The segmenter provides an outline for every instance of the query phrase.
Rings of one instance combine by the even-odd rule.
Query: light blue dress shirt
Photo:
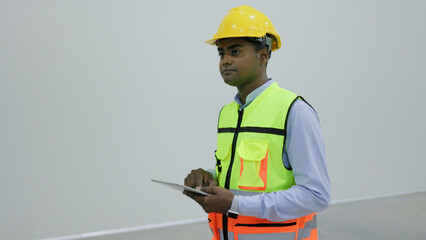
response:
[[[305,102],[301,100],[296,100],[289,111],[287,130],[287,137],[284,148],[283,159],[283,164],[288,168],[292,168],[296,185],[292,186],[290,189],[269,193],[264,193],[253,196],[234,196],[234,198],[231,210],[238,211],[240,215],[257,217],[267,219],[271,221],[284,221],[297,218],[326,209],[330,202],[330,183],[325,160],[325,148],[322,135],[320,129],[319,119],[315,111]],[[252,101],[275,81],[271,79],[264,84],[250,93],[246,99],[246,103],[242,104],[239,94],[235,96],[234,100],[243,108],[247,107]]]

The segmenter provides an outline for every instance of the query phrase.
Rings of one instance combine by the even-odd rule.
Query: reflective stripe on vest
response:
[[[247,107],[240,112],[238,103],[233,102],[222,108],[219,118],[217,148],[216,154],[217,163],[216,172],[218,179],[219,186],[229,189],[236,195],[249,195],[284,190],[288,189],[295,184],[291,169],[286,169],[282,162],[282,156],[284,149],[286,133],[287,114],[294,101],[299,98],[296,94],[278,87],[278,83],[273,83],[263,92]],[[237,219],[227,218],[225,214],[210,213],[209,218],[209,224],[214,234],[213,239],[238,239],[242,240],[251,239],[289,239],[294,240],[305,239],[312,240],[316,239],[316,227],[315,214],[310,215],[284,222],[272,222],[268,220],[240,215]]]
[[[261,219],[253,217],[242,216],[238,216],[238,219],[228,218],[228,222],[227,239],[232,240],[246,240],[250,239],[257,240],[301,240],[317,240],[316,217],[315,213],[303,217],[283,222],[272,222],[265,219]],[[214,213],[209,213],[209,225],[213,232],[213,236],[212,240],[216,240],[225,239],[222,226],[223,216],[222,214]]]

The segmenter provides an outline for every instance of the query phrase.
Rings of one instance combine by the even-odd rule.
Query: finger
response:
[[[190,198],[195,200],[194,197],[195,196],[194,193],[184,190],[182,193]]]
[[[191,171],[190,175],[189,173],[188,176],[186,178],[184,183],[186,186],[193,187],[195,186],[195,180],[194,176],[196,176],[196,172],[195,174],[194,171],[195,170]]]
[[[188,191],[184,190],[183,192],[182,190],[182,194],[183,194],[191,198],[192,198],[192,194],[194,194]]]
[[[201,191],[212,194],[215,194],[216,192],[216,188],[218,187],[214,186],[209,186],[211,187],[203,187],[199,190]]]
[[[217,186],[217,182],[214,178],[210,178],[208,182],[208,186]]]
[[[204,173],[203,180],[203,186],[209,186],[209,177],[207,173],[205,175]]]
[[[203,187],[203,174],[200,174],[200,173],[196,175],[195,182],[195,187]]]
[[[205,203],[204,205],[204,196],[198,194],[192,193],[190,194],[190,198],[191,198],[195,201],[201,206],[204,207]]]
[[[186,185],[187,186],[189,182],[189,179],[190,175],[188,174],[186,178],[184,180],[184,185]]]
[[[204,185],[202,186],[208,186],[206,187],[212,186],[216,186],[217,184],[216,180],[215,180],[211,174],[212,173],[206,172],[204,178]]]

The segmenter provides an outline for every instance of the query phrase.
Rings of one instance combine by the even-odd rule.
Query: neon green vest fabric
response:
[[[233,102],[223,107],[219,116],[216,157],[217,159],[216,174],[220,188],[221,187],[243,191],[260,192],[272,192],[280,190],[286,190],[295,184],[292,172],[283,165],[282,158],[284,148],[286,131],[285,130],[287,115],[292,104],[299,96],[287,90],[280,88],[277,83],[273,83],[256,98],[250,104],[250,105],[241,111],[239,111],[239,103]]]

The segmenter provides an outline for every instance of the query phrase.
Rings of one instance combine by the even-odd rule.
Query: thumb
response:
[[[212,194],[214,194],[218,191],[216,191],[218,187],[214,186],[209,186],[211,187],[202,187],[200,190],[207,193]]]

